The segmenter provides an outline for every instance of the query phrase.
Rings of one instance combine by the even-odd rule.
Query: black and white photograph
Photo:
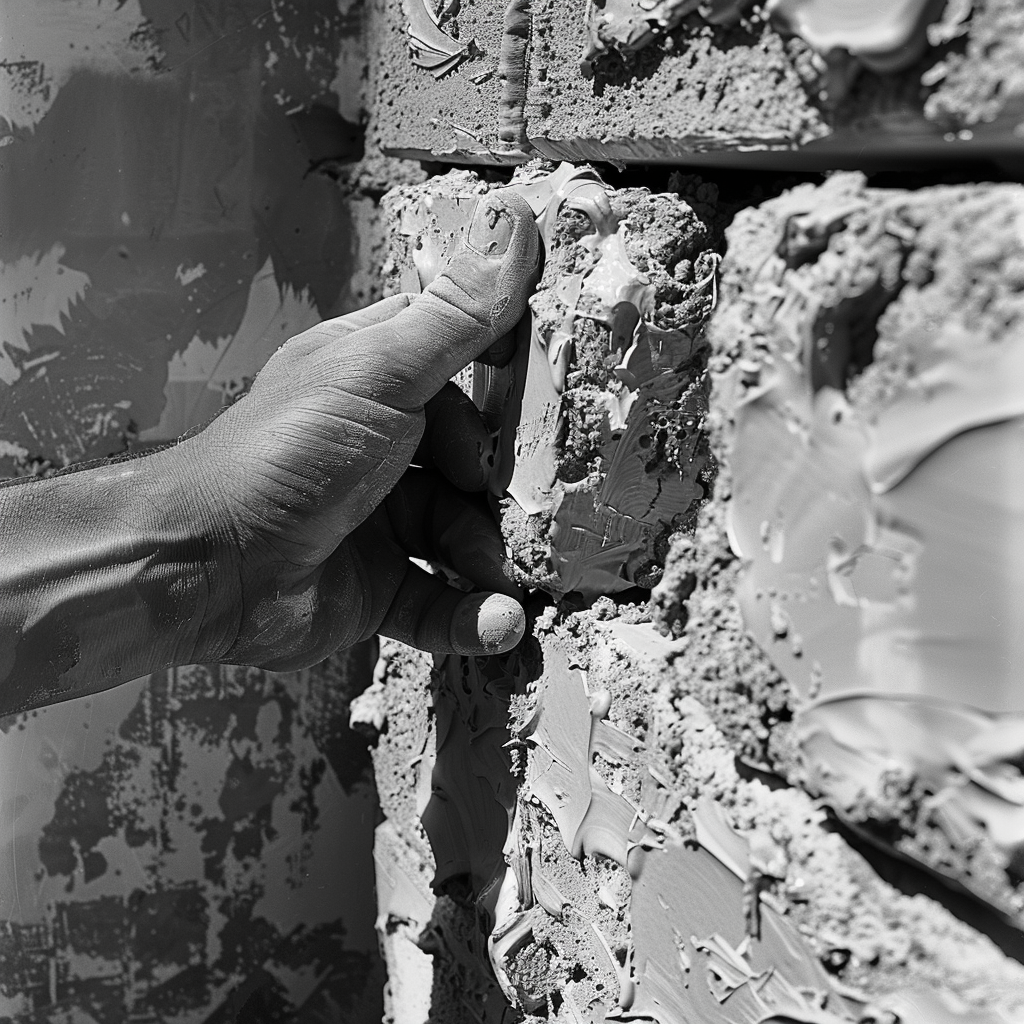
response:
[[[1024,0],[0,0],[0,1024],[1024,1024]]]

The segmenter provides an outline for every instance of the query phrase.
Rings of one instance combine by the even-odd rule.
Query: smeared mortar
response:
[[[397,719],[381,741],[406,763],[415,748],[422,795],[416,801],[436,854],[438,903],[427,890],[423,862],[394,856],[394,823],[382,825],[379,837],[390,880],[382,891],[381,935],[393,946],[396,934],[418,920],[409,938],[434,955],[432,1020],[646,1020],[668,1024],[799,1021],[810,1024],[899,1019],[906,1024],[1005,1024],[1023,1015],[1024,969],[1005,960],[988,941],[932,903],[903,896],[881,882],[831,829],[821,808],[799,789],[775,789],[738,777],[733,746],[666,660],[685,648],[658,637],[649,624],[579,612],[559,620],[549,611],[534,625],[540,651],[499,659],[438,659],[428,685],[439,727],[429,738],[416,729],[412,748],[401,740],[406,708],[423,701],[422,720],[427,723],[426,694],[408,686],[424,669],[396,672],[386,684]],[[481,969],[487,956],[503,995],[520,1014],[502,1018]],[[381,802],[416,847],[417,819],[392,807],[385,792]],[[438,995],[438,987],[454,978],[459,992]],[[431,804],[436,803],[449,826],[439,829]],[[391,968],[408,983],[410,972],[398,963]]]
[[[785,645],[746,632],[740,600],[752,570],[729,546],[745,485],[732,466],[744,398],[764,374],[753,353],[780,355],[764,338],[786,337],[806,305],[821,314],[820,329],[797,335],[827,336],[847,354],[798,363],[812,391],[824,392],[838,380],[860,403],[878,402],[902,381],[899,339],[871,346],[871,328],[886,305],[903,302],[930,273],[923,257],[913,257],[905,197],[893,208],[867,201],[860,182],[838,177],[820,191],[807,190],[739,217],[730,237],[729,290],[713,321],[711,419],[713,451],[724,467],[712,500],[700,510],[695,534],[678,537],[656,603],[660,616],[682,639],[661,639],[638,606],[626,616],[606,597],[579,614],[545,612],[534,626],[544,671],[468,668],[481,687],[505,695],[486,712],[458,696],[451,713],[470,717],[449,729],[438,754],[454,765],[485,764],[470,746],[481,713],[494,742],[508,734],[508,760],[495,761],[486,811],[467,795],[467,779],[447,784],[447,771],[431,773],[450,798],[449,819],[493,821],[460,856],[440,890],[455,891],[479,926],[500,991],[525,1020],[788,1021],[899,1020],[911,1024],[1024,1019],[1024,972],[981,934],[923,896],[907,897],[881,881],[830,825],[827,814],[805,791],[740,779],[737,763],[789,773],[863,830],[882,819],[893,793],[868,793],[859,785],[885,756],[927,753],[908,732],[897,745],[856,702],[869,695],[840,692],[802,710],[799,692],[765,655]],[[929,761],[907,769],[953,788],[943,807],[1001,787],[1009,767],[991,759],[994,739],[1017,734],[993,713],[965,710],[945,716],[959,729]],[[466,176],[437,188],[427,220],[399,242],[392,274],[412,288],[442,262],[477,194],[488,188]],[[857,246],[831,243],[865,211],[871,229],[855,235],[877,273],[858,264],[829,292],[828,277]],[[489,368],[467,384],[481,402],[508,393],[516,362],[503,369]],[[962,222],[927,229],[938,208],[957,208],[942,197],[910,220],[930,238],[965,236]],[[451,948],[431,945],[443,970],[463,971],[468,939],[462,933]],[[523,345],[539,352],[537,382],[557,380],[547,349],[528,335]],[[820,296],[790,280],[794,271],[821,264]],[[750,288],[755,270],[780,265],[783,280],[761,291]],[[1011,918],[1014,896],[1003,880],[985,896]],[[458,687],[463,671],[443,663],[434,679]],[[835,772],[862,758],[843,778],[856,790],[852,809]],[[986,864],[984,846],[972,845],[972,870],[979,879]],[[938,831],[920,818],[911,837],[931,841]],[[893,787],[903,802],[889,814],[913,807],[915,790]],[[994,279],[1013,281],[1012,263],[998,259]],[[987,314],[1005,329],[1007,308],[998,301]],[[498,428],[503,421],[501,401],[484,409]],[[519,785],[513,803],[502,789],[509,777]],[[443,861],[451,829],[439,829]],[[493,710],[510,715],[506,734]],[[845,365],[855,367],[855,384],[845,382]],[[780,315],[787,288],[798,293]],[[776,453],[755,467],[766,473]],[[972,772],[966,788],[956,773]]]
[[[503,370],[477,365],[472,393],[499,435],[492,490],[503,499],[503,529],[524,582],[560,595],[575,590],[587,598],[657,582],[671,532],[691,522],[712,476],[703,426],[705,408],[702,325],[714,302],[718,257],[711,246],[711,230],[685,201],[675,195],[653,195],[644,189],[610,190],[590,168],[530,166],[517,171],[511,187],[532,203],[544,242],[547,261],[513,362]],[[423,186],[395,190],[384,203],[396,237],[389,269],[392,289],[419,291],[439,272],[461,234],[484,186],[471,176],[457,172]]]
[[[819,190],[799,189],[739,218],[731,230],[737,256],[727,274],[713,336],[730,367],[717,381],[734,413],[728,443],[733,486],[728,523],[731,548],[746,564],[737,592],[745,623],[802,700],[795,733],[811,786],[873,840],[899,850],[989,902],[1021,926],[1024,896],[1015,883],[1024,836],[1024,779],[1021,775],[1024,646],[1017,624],[1024,614],[1024,488],[1016,469],[1024,440],[1024,352],[1019,329],[1024,308],[1024,192],[1017,185],[890,193],[866,189],[856,176],[836,176]]]

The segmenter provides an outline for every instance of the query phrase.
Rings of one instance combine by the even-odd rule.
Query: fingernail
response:
[[[514,227],[514,219],[512,214],[497,196],[486,196],[479,200],[466,240],[468,246],[482,255],[496,257],[504,254],[510,243]]]
[[[474,594],[463,599],[457,607],[452,622],[450,636],[451,645],[456,653],[464,655],[490,655],[504,653],[512,649],[523,637],[526,626],[525,613],[517,601],[500,594]]]

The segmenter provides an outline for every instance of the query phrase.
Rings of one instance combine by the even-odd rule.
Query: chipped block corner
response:
[[[379,117],[380,142],[390,153],[462,163],[519,163],[531,158],[748,167],[859,167],[879,161],[956,160],[990,157],[1020,161],[1024,47],[1024,18],[1019,0],[903,0],[885,5],[858,0],[842,3],[825,0],[603,0],[490,0],[438,5],[428,0],[373,0],[370,11],[379,48],[369,83]]]

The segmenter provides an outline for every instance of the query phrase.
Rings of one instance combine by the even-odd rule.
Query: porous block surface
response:
[[[978,153],[1019,161],[1024,104],[1024,8],[1023,0],[980,0],[952,3],[906,0],[885,7],[839,0],[772,0],[768,3],[613,0],[600,4],[577,0],[467,0],[452,14],[438,13],[431,0],[376,0],[379,43],[372,58],[371,89],[390,115],[381,129],[383,146],[394,151],[461,162],[510,162],[540,155],[550,159],[634,162],[718,162],[761,167],[768,152],[788,166]],[[438,53],[455,49],[460,55],[438,64]],[[419,39],[426,33],[434,40],[426,55]]]
[[[435,71],[414,63],[414,55],[428,53],[411,39],[410,30],[427,16],[428,5],[419,0],[380,0],[371,14],[371,44],[370,107],[376,120],[379,144],[386,149],[430,153],[514,150],[499,143],[501,87],[498,71],[505,25],[504,4],[485,0],[465,0],[457,15],[428,35],[446,38],[451,49],[464,49],[460,61],[438,77]]]
[[[691,526],[713,476],[703,424],[706,411],[704,321],[714,302],[719,257],[711,224],[716,189],[690,179],[688,197],[639,188],[610,190],[591,169],[534,164],[516,171],[511,187],[532,202],[542,234],[545,262],[515,358],[505,368],[475,366],[472,390],[499,437],[492,489],[502,508],[502,524],[520,582],[560,595],[574,592],[586,597],[653,585],[660,577],[671,533]],[[387,272],[390,289],[420,290],[443,268],[481,194],[491,187],[468,172],[454,172],[421,185],[396,189],[384,202],[393,241]]]
[[[677,531],[652,602],[602,596],[590,602],[531,600],[529,633],[516,652],[494,659],[440,659],[414,676],[387,668],[381,692],[404,708],[411,677],[434,702],[412,744],[392,746],[392,764],[415,766],[417,798],[381,796],[396,832],[430,840],[419,884],[450,922],[430,930],[435,985],[459,976],[459,989],[439,989],[432,1020],[553,1021],[650,1020],[659,1024],[899,1022],[903,1024],[1007,1024],[1024,1020],[1020,873],[1024,700],[1020,690],[1024,504],[1019,466],[1024,410],[1024,188],[977,184],[906,191],[869,188],[858,175],[835,175],[820,186],[802,186],[740,213],[732,222],[708,326],[706,443],[717,468],[712,491],[688,529]],[[671,230],[680,207],[666,202],[658,217]]]

